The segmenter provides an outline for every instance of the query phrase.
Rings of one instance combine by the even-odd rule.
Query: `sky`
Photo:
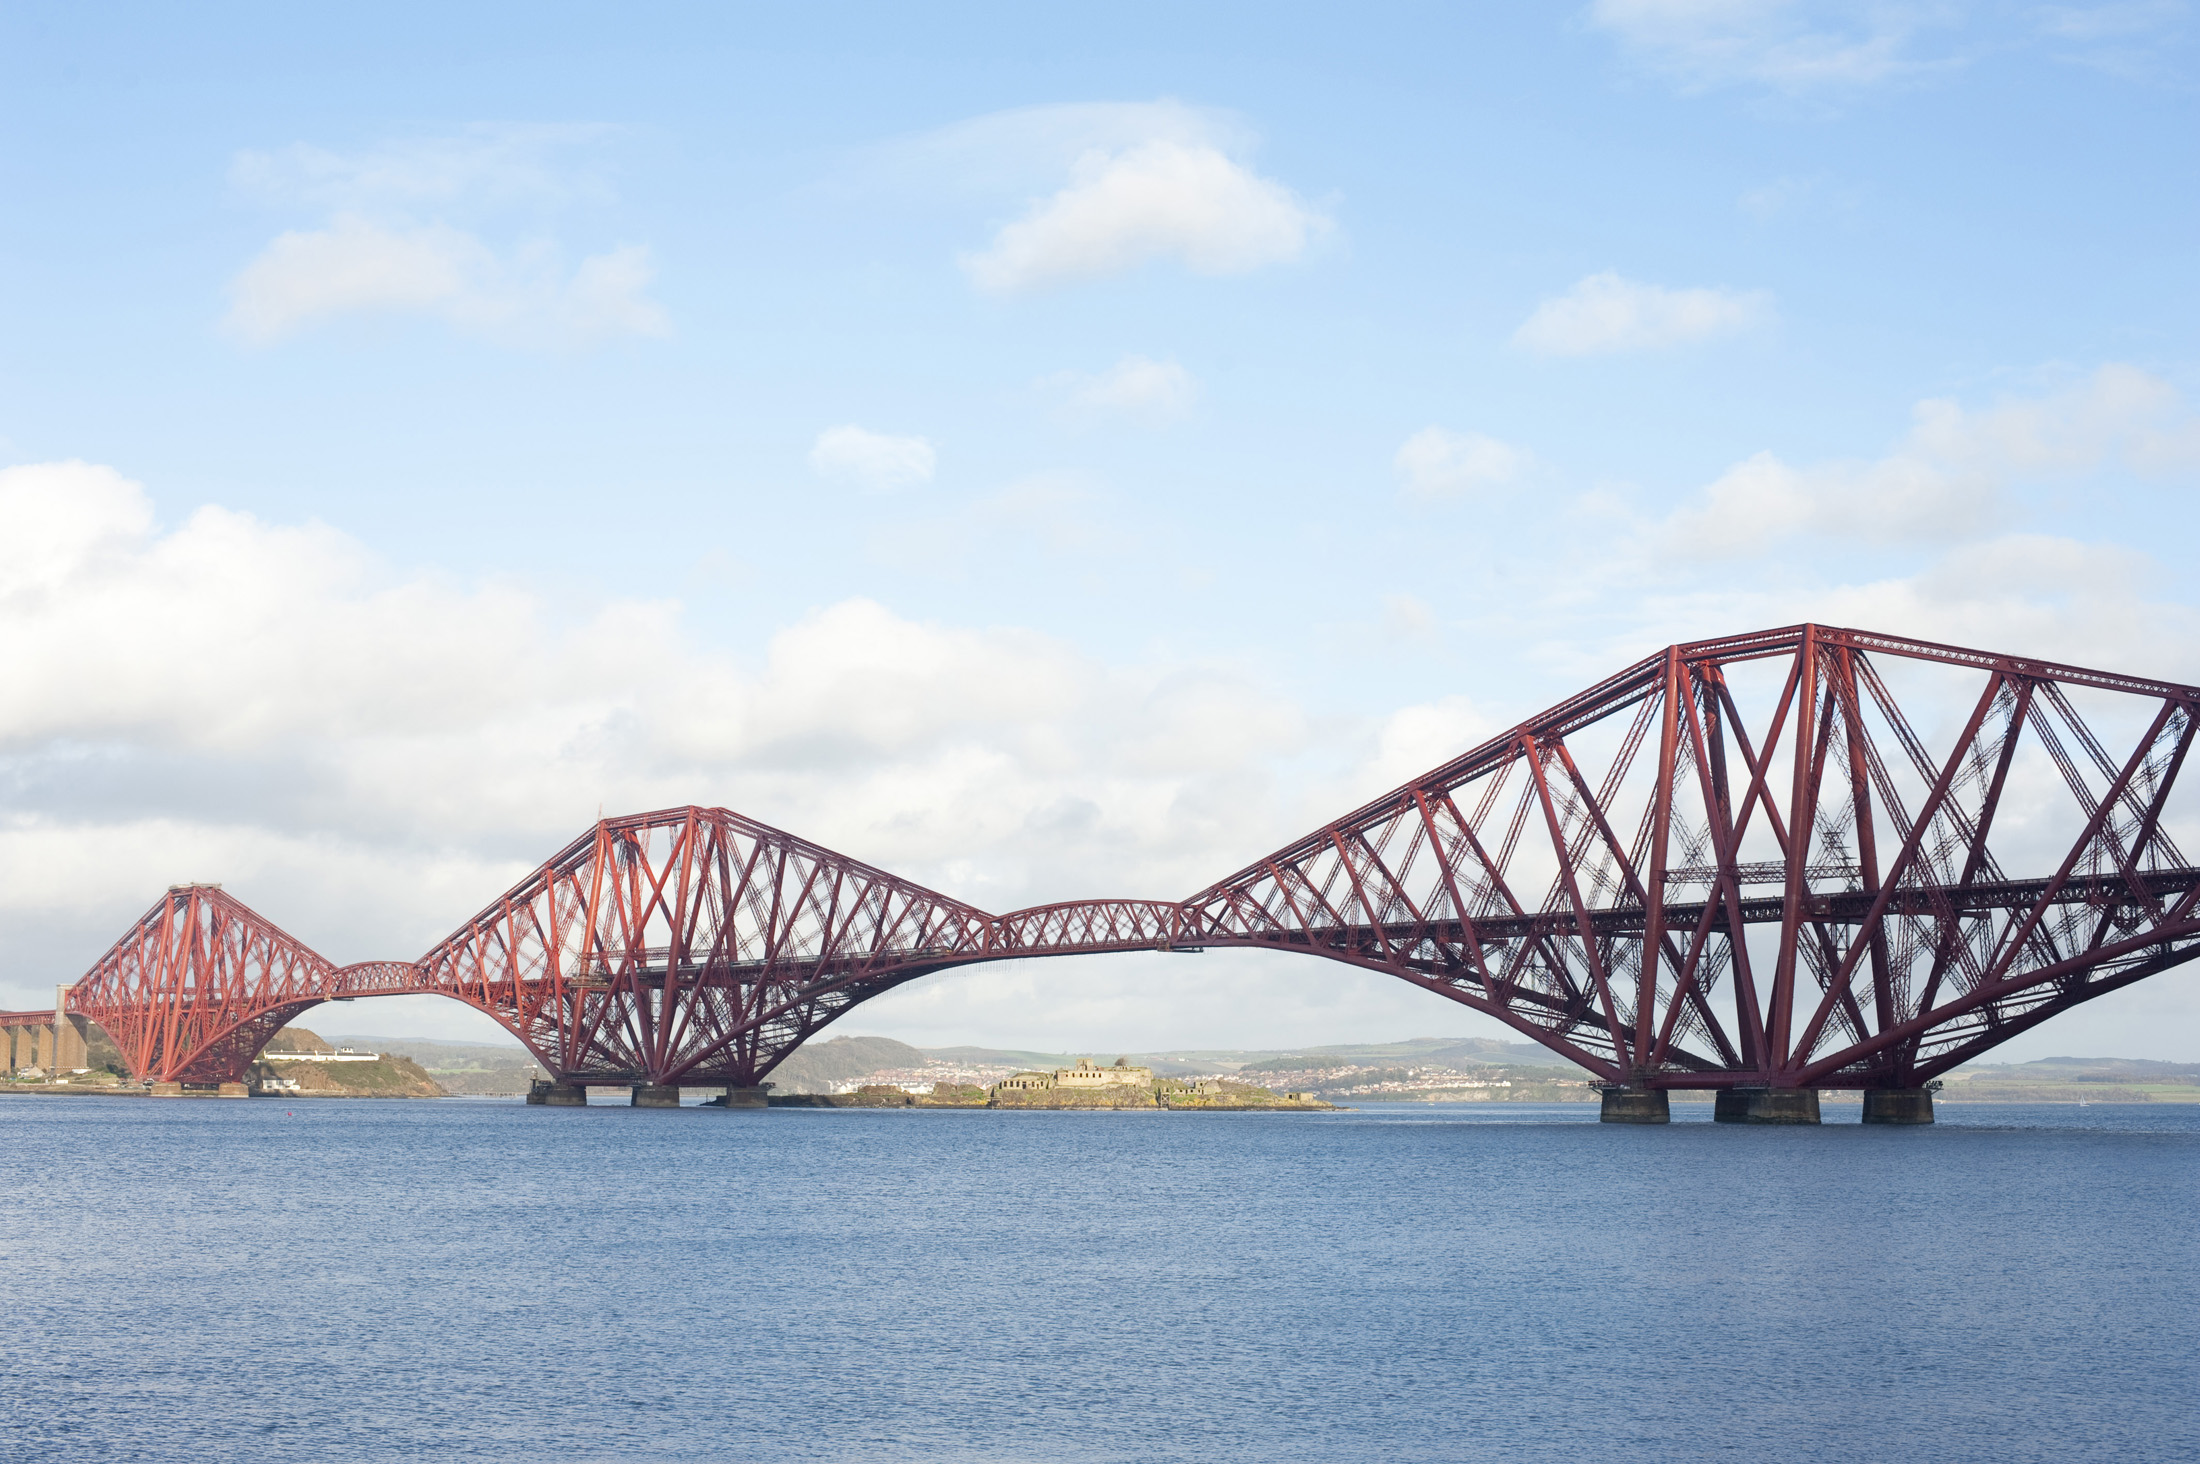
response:
[[[415,957],[599,816],[688,803],[728,806],[993,910],[1082,896],[1181,897],[1661,645],[1811,619],[2200,683],[2194,492],[2200,485],[2200,16],[2179,0],[2058,5],[1609,0],[1574,6],[670,5],[68,6],[19,0],[0,19],[0,1006],[48,1003],[174,881],[212,879],[335,961]],[[1269,1047],[1502,1031],[1441,997],[1325,962],[1222,951],[975,967],[879,997],[835,1030],[1047,1050]],[[2091,1003],[2001,1049],[2200,1060],[2200,976],[2186,969]],[[423,997],[346,1010],[345,1030],[474,1038],[496,1030],[460,1005]]]

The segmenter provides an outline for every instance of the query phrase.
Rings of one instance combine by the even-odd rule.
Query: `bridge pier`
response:
[[[631,1087],[631,1107],[676,1108],[680,1107],[681,1091],[677,1085],[636,1084]]]
[[[1815,1125],[1821,1122],[1819,1096],[1817,1089],[1728,1088],[1717,1091],[1713,1119],[1719,1123],[1789,1125]]]
[[[1649,1088],[1645,1086],[1606,1087],[1603,1091],[1600,1122],[1624,1124],[1666,1124],[1670,1122],[1670,1099],[1666,1090]]]
[[[722,1106],[731,1109],[761,1109],[768,1107],[768,1093],[765,1087],[745,1087],[729,1086],[721,1102]]]
[[[587,1094],[584,1086],[549,1081],[537,1080],[532,1085],[525,1101],[530,1105],[541,1106],[585,1107],[587,1103]]]
[[[180,1098],[184,1096],[183,1085],[179,1082],[155,1082],[150,1085],[150,1096],[158,1098]]]
[[[1923,1087],[1904,1089],[1866,1089],[1863,1094],[1862,1122],[1866,1124],[1910,1125],[1929,1125],[1935,1122],[1931,1090]]]

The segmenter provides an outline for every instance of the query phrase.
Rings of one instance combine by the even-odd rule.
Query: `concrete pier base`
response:
[[[529,1105],[544,1106],[585,1107],[587,1103],[586,1090],[583,1086],[539,1081],[532,1084],[526,1100]]]
[[[676,1108],[680,1106],[680,1088],[675,1085],[636,1084],[631,1087],[631,1107]]]
[[[1809,1088],[1791,1089],[1722,1089],[1716,1094],[1714,1120],[1719,1123],[1758,1124],[1815,1125],[1821,1121],[1818,1090]]]
[[[762,1087],[752,1087],[746,1088],[729,1086],[723,1100],[723,1106],[730,1109],[762,1109],[768,1106],[768,1091]]]
[[[181,1082],[155,1082],[150,1085],[150,1096],[165,1098],[180,1098],[185,1095]]]
[[[1666,1090],[1641,1087],[1610,1087],[1603,1091],[1600,1121],[1604,1123],[1647,1124],[1666,1124],[1670,1122],[1670,1100]]]
[[[1931,1091],[1925,1088],[1865,1090],[1863,1094],[1862,1122],[1866,1124],[1929,1125],[1935,1122]]]
[[[217,1085],[214,1095],[219,1098],[247,1098],[251,1096],[248,1085],[242,1082],[224,1082]]]

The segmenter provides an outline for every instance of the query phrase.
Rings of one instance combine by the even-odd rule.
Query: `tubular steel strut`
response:
[[[2061,1011],[2200,955],[2200,875],[2173,843],[2171,793],[2193,740],[2200,689],[1853,630],[1806,625],[1670,647],[1182,901],[1084,900],[994,915],[726,810],[687,807],[602,821],[417,961],[335,966],[213,886],[175,886],[69,991],[69,1009],[106,1027],[137,1077],[165,1082],[235,1082],[283,1023],[323,1000],[432,992],[467,1002],[503,1023],[559,1081],[754,1086],[804,1040],[863,1000],[916,978],[970,962],[1094,952],[1239,947],[1302,952],[1393,975],[1494,1017],[1610,1082],[1658,1088],[1913,1088]],[[1881,665],[1954,737],[1936,757],[1902,710]]]

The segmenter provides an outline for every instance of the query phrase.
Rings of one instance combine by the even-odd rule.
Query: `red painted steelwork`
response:
[[[1090,952],[1236,946],[1306,952],[1397,976],[1504,1021],[1609,1081],[1665,1087],[1912,1087],[2070,1006],[2200,955],[2200,876],[2172,842],[2170,796],[2194,734],[2200,689],[1849,630],[1807,625],[1669,648],[1181,903],[1123,900],[1069,902],[995,916],[725,810],[685,808],[603,821],[419,961],[334,967],[213,887],[177,887],[76,986],[71,1007],[108,1027],[141,1077],[232,1081],[281,1024],[321,999],[434,992],[494,1015],[565,1081],[754,1085],[802,1041],[860,1001],[921,975],[977,961]],[[1902,709],[1876,662],[1955,731],[1937,758]],[[2082,697],[2115,741],[2081,716]]]
[[[1852,631],[1809,625],[1669,648],[1186,901],[1186,929],[1205,942],[1303,950],[1397,975],[1499,1018],[1610,1081],[1669,1087],[1912,1087],[2070,1006],[2200,955],[2200,877],[2174,845],[2162,814],[2192,739],[2200,689]],[[1900,708],[1871,656],[1966,672],[1952,748],[1934,759]],[[2098,694],[2132,736],[2113,758],[2072,703],[2069,688]],[[2013,767],[2026,785],[2020,828],[1998,824]],[[2012,879],[1995,852],[2010,845],[2051,874]],[[1759,673],[1753,718],[1731,683],[1743,668]]]
[[[69,1009],[100,1024],[118,1044],[132,1073],[148,1081],[233,1082],[272,1035],[293,1017],[329,996],[335,967],[213,885],[174,886],[70,991]]]

